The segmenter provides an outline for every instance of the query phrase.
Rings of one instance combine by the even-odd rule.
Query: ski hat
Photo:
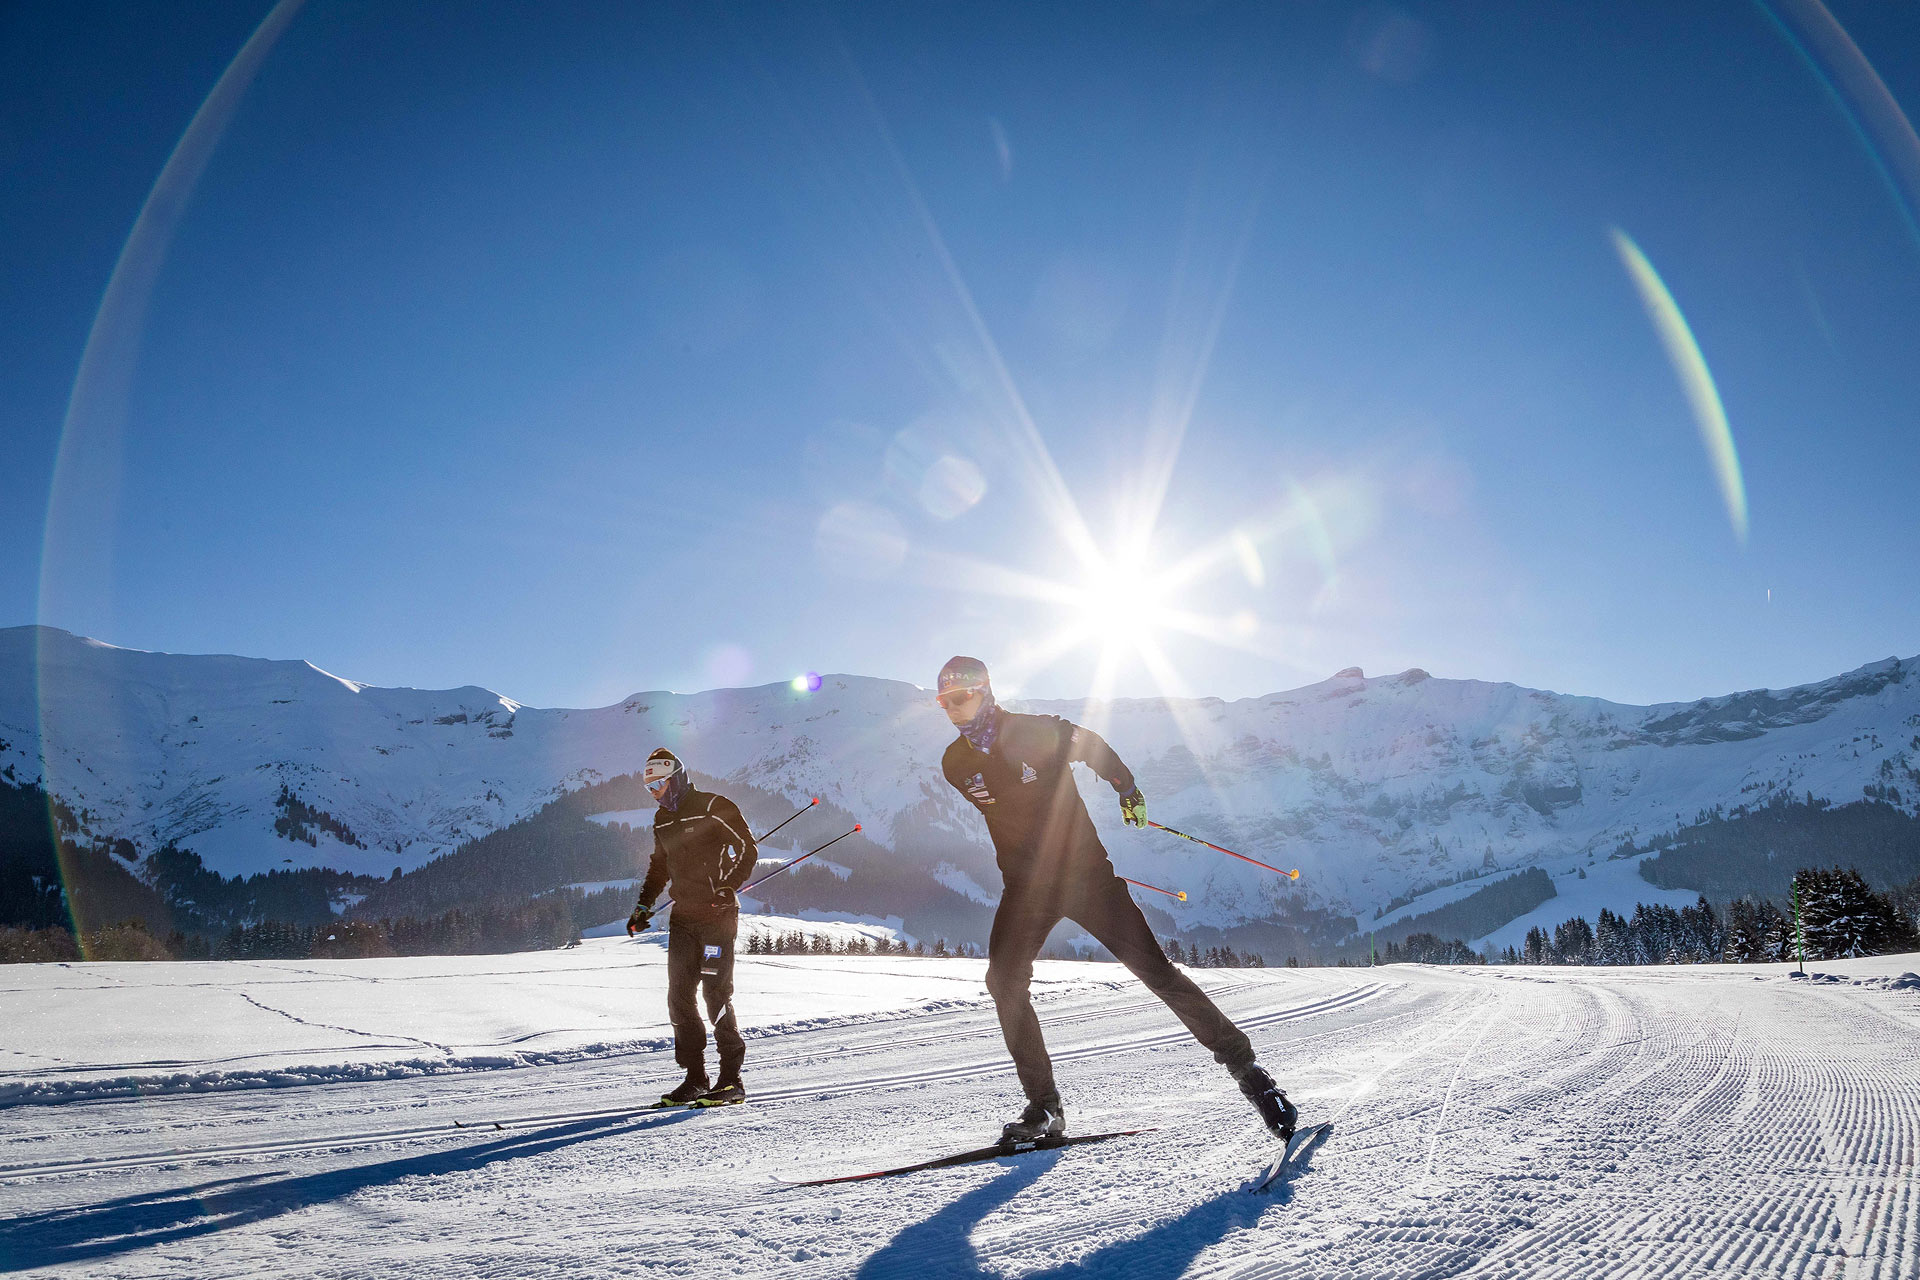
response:
[[[936,687],[936,701],[950,692],[964,692],[976,689],[991,689],[988,668],[979,659],[965,656],[954,656],[939,671]]]
[[[655,749],[647,759],[643,774],[643,781],[650,786],[669,779],[675,774],[684,772],[684,765],[671,751],[663,747]]]
[[[690,782],[682,762],[667,748],[657,748],[649,756],[643,771],[643,781],[662,807],[671,812],[677,809],[690,786]],[[661,783],[667,784],[657,792],[653,789]]]

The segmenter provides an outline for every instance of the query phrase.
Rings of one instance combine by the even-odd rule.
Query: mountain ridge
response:
[[[0,629],[0,776],[43,784],[89,838],[191,848],[223,875],[308,865],[376,875],[413,868],[537,813],[560,797],[635,772],[654,745],[671,745],[704,775],[793,800],[819,794],[866,825],[874,859],[890,856],[934,882],[998,887],[981,823],[941,781],[936,762],[953,732],[924,690],[902,681],[829,674],[816,694],[782,684],[687,694],[644,690],[603,708],[536,708],[475,684],[447,690],[386,688],[337,676],[303,660],[153,653],[110,646],[47,627]],[[1122,828],[1108,787],[1082,776],[1083,791],[1122,873],[1189,891],[1166,915],[1183,927],[1225,927],[1323,909],[1365,919],[1384,904],[1487,874],[1538,865],[1565,874],[1718,808],[1790,793],[1842,804],[1894,787],[1894,804],[1911,814],[1920,791],[1920,659],[1887,658],[1814,683],[1642,707],[1498,682],[1437,678],[1418,668],[1370,679],[1356,668],[1296,689],[1241,699],[1015,700],[1018,709],[1063,715],[1103,732],[1140,777],[1156,818],[1304,874],[1297,886],[1161,836]]]

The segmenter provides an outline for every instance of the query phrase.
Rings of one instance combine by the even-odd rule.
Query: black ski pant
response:
[[[1024,1092],[1030,1101],[1059,1104],[1052,1066],[1029,991],[1034,963],[1050,931],[1064,918],[1079,924],[1168,1005],[1188,1030],[1222,1064],[1236,1071],[1256,1059],[1250,1041],[1164,953],[1122,879],[1106,868],[1073,881],[1062,895],[1039,901],[1011,886],[997,909],[990,936],[986,985],[995,1002],[1003,1034]]]
[[[677,910],[670,920],[667,952],[668,1014],[674,1030],[676,1063],[688,1071],[704,1071],[707,1032],[695,999],[697,987],[703,995],[719,1057],[719,1078],[723,1080],[738,1076],[746,1052],[732,1006],[734,954],[738,917],[733,911],[713,920],[682,919]]]

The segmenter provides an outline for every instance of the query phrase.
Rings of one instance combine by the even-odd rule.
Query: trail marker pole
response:
[[[1804,931],[1798,893],[1798,878],[1797,873],[1791,884],[1791,892],[1795,926],[1798,969],[1799,975],[1804,976]]]

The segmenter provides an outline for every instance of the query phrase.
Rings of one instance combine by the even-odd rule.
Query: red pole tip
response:
[[[861,824],[857,824],[853,830],[856,832],[862,829]]]

